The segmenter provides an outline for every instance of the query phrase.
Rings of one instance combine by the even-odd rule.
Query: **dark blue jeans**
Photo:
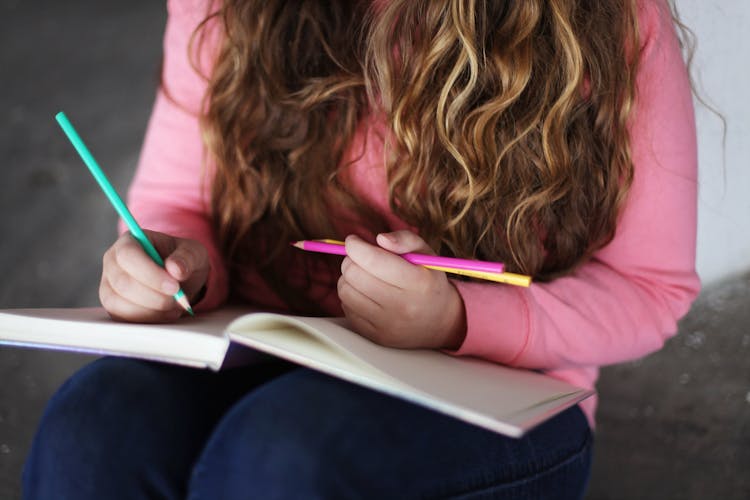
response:
[[[215,373],[129,359],[103,358],[83,368],[62,386],[47,406],[23,473],[24,499],[131,499],[148,498],[233,499],[444,498],[573,499],[582,497],[590,471],[592,436],[582,411],[574,407],[518,439],[507,438],[394,398],[282,362]]]

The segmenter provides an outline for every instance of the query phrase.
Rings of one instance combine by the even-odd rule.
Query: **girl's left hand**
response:
[[[381,345],[403,348],[434,348],[457,349],[463,341],[465,334],[465,311],[461,296],[443,272],[429,269],[408,262],[397,254],[413,252],[435,255],[420,237],[410,230],[378,234],[376,240],[379,246],[371,245],[355,235],[348,236],[345,241],[347,254],[341,266],[342,274],[338,282],[338,293],[344,313],[352,326],[358,333]]]

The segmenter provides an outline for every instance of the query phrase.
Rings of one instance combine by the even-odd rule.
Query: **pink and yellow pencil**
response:
[[[399,255],[410,263],[445,272],[486,280],[527,287],[531,284],[531,278],[527,276],[504,272],[504,265],[500,263],[429,255],[414,253],[407,253]],[[343,242],[335,240],[304,240],[293,243],[294,246],[303,250],[338,255],[347,255]]]

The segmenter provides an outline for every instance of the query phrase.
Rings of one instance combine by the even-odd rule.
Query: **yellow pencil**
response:
[[[500,273],[494,273],[479,271],[466,270],[427,265],[426,268],[469,277],[512,285],[516,286],[529,287],[533,278],[529,276],[506,272]]]

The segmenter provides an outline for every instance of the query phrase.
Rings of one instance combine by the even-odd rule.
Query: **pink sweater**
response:
[[[676,321],[687,312],[700,287],[695,267],[697,166],[696,141],[691,92],[686,71],[666,3],[662,0],[642,0],[639,13],[643,46],[636,107],[630,128],[635,178],[614,239],[571,275],[526,289],[495,284],[455,281],[466,307],[467,335],[456,355],[473,355],[511,366],[540,369],[557,378],[591,389],[595,384],[599,366],[638,358],[661,348],[665,340],[676,332]],[[220,305],[228,295],[228,275],[213,238],[208,215],[208,201],[203,168],[204,150],[196,116],[207,84],[190,66],[187,49],[189,37],[206,12],[206,0],[175,0],[168,2],[169,15],[164,42],[164,83],[179,107],[159,92],[149,123],[137,172],[129,194],[130,207],[143,227],[199,240],[208,248],[212,264],[207,293],[199,308],[208,309]],[[365,154],[354,163],[349,177],[355,190],[384,215],[393,230],[410,227],[389,212],[382,156],[382,122],[365,122],[350,149],[355,158],[366,144]],[[245,299],[261,307],[284,307],[257,274],[235,277]],[[208,75],[221,34],[215,29],[201,55],[202,70]],[[334,289],[322,304],[331,315],[342,314]],[[593,427],[596,398],[591,398],[580,404]],[[292,268],[288,279],[298,277]]]

